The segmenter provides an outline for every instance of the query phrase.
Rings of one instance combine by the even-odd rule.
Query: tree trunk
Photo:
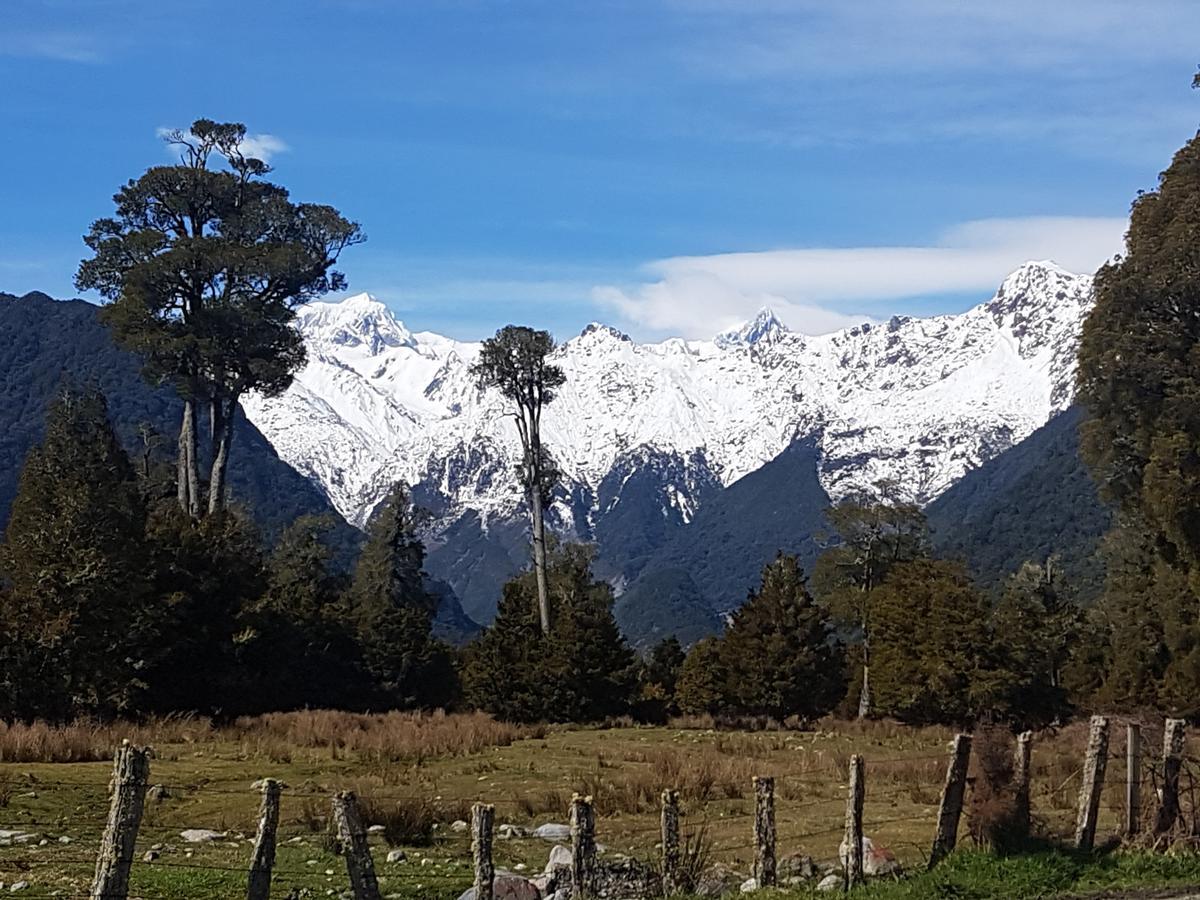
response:
[[[863,648],[862,681],[857,716],[860,720],[870,717],[872,706],[872,700],[870,684],[870,661],[869,642],[864,639]]]
[[[208,512],[211,515],[225,508],[226,476],[233,431],[234,416],[237,406],[237,398],[229,400],[229,408],[221,413],[219,403],[214,406],[214,449],[212,465],[210,471]]]
[[[178,444],[177,469],[177,497],[181,509],[192,518],[198,518],[200,514],[200,494],[197,452],[197,419],[195,403],[190,399],[185,399],[183,415]]]
[[[537,587],[539,612],[542,631],[544,635],[549,635],[551,626],[546,573],[546,554],[544,521],[540,485],[536,480],[530,491],[530,500],[532,520],[534,564]],[[535,471],[535,480],[541,474]]]

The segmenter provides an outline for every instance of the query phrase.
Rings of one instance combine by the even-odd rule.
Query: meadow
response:
[[[925,867],[953,732],[943,728],[918,729],[885,722],[822,722],[808,729],[721,731],[702,719],[649,728],[625,722],[594,728],[508,725],[481,714],[396,714],[363,716],[332,712],[301,712],[244,719],[218,726],[205,719],[177,718],[138,724],[0,725],[0,829],[34,835],[28,842],[0,847],[0,883],[27,882],[22,897],[85,896],[105,818],[112,749],[124,738],[154,747],[150,790],[135,857],[131,897],[222,899],[243,893],[259,798],[251,783],[269,776],[284,782],[274,896],[323,896],[347,889],[345,869],[328,835],[329,798],[336,790],[356,790],[368,823],[382,827],[371,838],[384,895],[407,898],[455,897],[471,883],[469,836],[453,827],[478,800],[496,805],[496,822],[528,829],[547,822],[565,822],[572,793],[594,797],[598,840],[607,859],[625,855],[651,862],[657,855],[660,793],[667,787],[680,791],[684,834],[702,845],[705,864],[748,874],[752,852],[753,776],[774,775],[779,857],[803,852],[819,862],[835,860],[843,826],[847,765],[853,752],[866,757],[866,834],[914,872]],[[1031,804],[1038,830],[1045,837],[1071,834],[1086,730],[1078,724],[1034,738]],[[1114,724],[1098,842],[1118,833],[1123,818],[1124,729]],[[496,865],[531,874],[544,868],[552,844],[531,837],[495,841]],[[1089,883],[1077,860],[1050,855],[1034,866],[1054,883]],[[1158,881],[1200,879],[1188,857],[1159,872]],[[991,869],[968,851],[939,878]],[[868,889],[879,896],[914,896],[921,879]],[[224,838],[194,845],[179,838],[184,829],[212,829]],[[1111,884],[1143,869],[1126,862],[1109,868]],[[970,845],[970,801],[959,843]],[[386,862],[390,849],[404,850],[405,861]]]

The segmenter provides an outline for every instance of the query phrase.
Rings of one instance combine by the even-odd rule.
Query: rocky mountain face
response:
[[[800,444],[813,482],[803,490],[804,503],[819,504],[874,490],[885,479],[917,503],[927,504],[971,471],[1028,436],[1071,403],[1074,360],[1081,323],[1090,306],[1091,280],[1040,261],[1013,271],[991,300],[959,315],[896,318],[815,337],[789,331],[770,311],[709,341],[670,340],[640,344],[607,325],[591,324],[556,352],[568,382],[544,417],[544,438],[564,476],[549,519],[560,535],[598,542],[598,570],[623,592],[668,553],[676,569],[682,558],[679,533],[735,484]],[[516,430],[499,395],[477,390],[468,371],[480,345],[409,330],[380,303],[364,294],[336,303],[313,303],[301,310],[298,323],[308,343],[309,363],[284,396],[246,401],[247,415],[286,461],[315,483],[348,520],[361,524],[394,480],[405,479],[435,516],[429,536],[431,572],[451,584],[473,619],[489,620],[500,584],[523,562],[525,538],[515,472],[520,450]],[[761,557],[795,542],[754,520],[739,527],[766,531],[737,576],[755,572]],[[704,599],[705,616],[740,603],[740,596]]]

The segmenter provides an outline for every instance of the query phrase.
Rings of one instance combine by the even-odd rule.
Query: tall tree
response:
[[[896,485],[890,482],[880,482],[877,486],[883,502],[854,497],[828,510],[827,517],[838,542],[821,554],[814,567],[813,584],[817,594],[842,622],[858,631],[861,639],[862,676],[858,712],[860,719],[872,713],[871,659],[874,593],[896,565],[926,557],[929,552],[928,529],[924,515],[918,507],[900,499]]]
[[[563,370],[548,361],[556,346],[550,333],[521,326],[508,325],[498,330],[493,338],[484,341],[479,358],[470,370],[481,388],[495,388],[516,407],[514,414],[523,453],[520,474],[531,516],[534,571],[537,585],[537,600],[542,634],[549,635],[551,630],[550,605],[547,588],[544,507],[556,477],[554,466],[541,441],[541,417],[544,406],[552,401],[565,380]]]
[[[425,549],[417,533],[417,516],[405,484],[397,483],[368,522],[368,538],[357,563],[347,598],[348,611],[358,634],[365,666],[387,703],[400,707],[445,705],[457,691],[447,649],[432,637],[432,624],[439,600],[428,589],[424,569]]]
[[[1077,375],[1079,394],[1091,417],[1081,426],[1081,452],[1105,492],[1118,502],[1124,513],[1139,515],[1154,534],[1157,551],[1187,572],[1193,591],[1200,594],[1200,135],[1181,148],[1160,178],[1158,189],[1140,194],[1133,204],[1124,255],[1098,269],[1095,281],[1095,303],[1083,326]]]
[[[246,126],[200,119],[187,132],[175,131],[167,139],[182,150],[180,165],[153,167],[115,193],[116,216],[97,219],[83,239],[94,255],[81,263],[75,280],[79,290],[95,289],[110,303],[103,314],[120,344],[143,357],[148,380],[173,384],[185,403],[177,450],[177,495],[180,506],[194,518],[204,513],[198,415],[202,408],[208,415],[208,513],[223,509],[233,424],[240,397],[249,390],[274,395],[284,390],[305,358],[303,343],[291,325],[296,305],[347,285],[343,275],[333,269],[341,250],[364,239],[358,225],[346,220],[331,206],[291,202],[285,189],[264,179],[271,167],[245,153]]]
[[[811,720],[831,711],[845,693],[844,654],[825,611],[810,596],[803,572],[794,556],[781,554],[764,567],[760,589],[751,592],[746,603],[734,613],[730,625],[720,641],[723,669],[728,679],[726,701],[740,714],[769,716],[780,720],[795,715]]]
[[[105,398],[97,392],[65,388],[49,410],[44,442],[29,452],[0,553],[0,566],[9,589],[0,591],[0,642],[8,646],[6,676],[21,673],[9,686],[7,713],[61,718],[73,715],[109,715],[128,710],[143,686],[145,654],[157,625],[147,561],[146,512],[131,463],[109,423]]]

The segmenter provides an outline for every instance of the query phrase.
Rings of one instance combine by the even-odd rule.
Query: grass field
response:
[[[913,729],[886,723],[824,723],[814,731],[725,732],[699,727],[530,728],[496,723],[484,716],[352,716],[335,712],[270,716],[217,729],[204,720],[171,720],[139,728],[0,729],[0,828],[35,834],[35,842],[0,848],[0,882],[28,881],[25,897],[84,895],[104,821],[111,750],[123,735],[154,747],[151,782],[165,786],[165,797],[148,800],[133,873],[133,897],[203,900],[243,894],[258,799],[251,782],[269,775],[285,782],[274,897],[305,887],[316,897],[348,887],[343,861],[332,853],[327,835],[329,796],[338,789],[357,791],[368,822],[386,826],[372,841],[385,894],[406,897],[455,897],[471,882],[468,837],[449,828],[478,800],[497,805],[496,822],[526,826],[565,821],[570,796],[577,792],[595,798],[598,840],[607,853],[655,859],[660,791],[669,786],[680,790],[686,832],[704,829],[712,860],[744,873],[751,867],[752,776],[774,775],[779,857],[799,850],[819,860],[834,860],[843,825],[846,765],[852,752],[864,755],[867,767],[866,833],[914,870],[924,865],[952,733],[943,729]],[[1085,730],[1076,725],[1035,743],[1032,806],[1044,832],[1066,834],[1072,825]],[[543,869],[551,845],[532,838],[496,842],[497,866],[534,872]],[[1079,859],[1051,854],[1035,867],[1056,890],[1089,886]],[[1119,829],[1124,769],[1114,761],[1110,766],[1100,832],[1108,836]],[[923,882],[917,880],[873,889],[878,897],[993,896],[985,892],[908,894]],[[206,828],[228,833],[225,840],[193,845],[178,839],[184,828]],[[1191,879],[1189,864],[1176,860],[1158,881]],[[406,850],[407,862],[384,862],[391,845]],[[1115,729],[1111,756],[1123,758],[1122,729]],[[1137,866],[1126,862],[1107,883],[1116,884]],[[949,866],[933,874],[945,879],[959,870]],[[153,847],[160,856],[147,863],[142,855]]]

